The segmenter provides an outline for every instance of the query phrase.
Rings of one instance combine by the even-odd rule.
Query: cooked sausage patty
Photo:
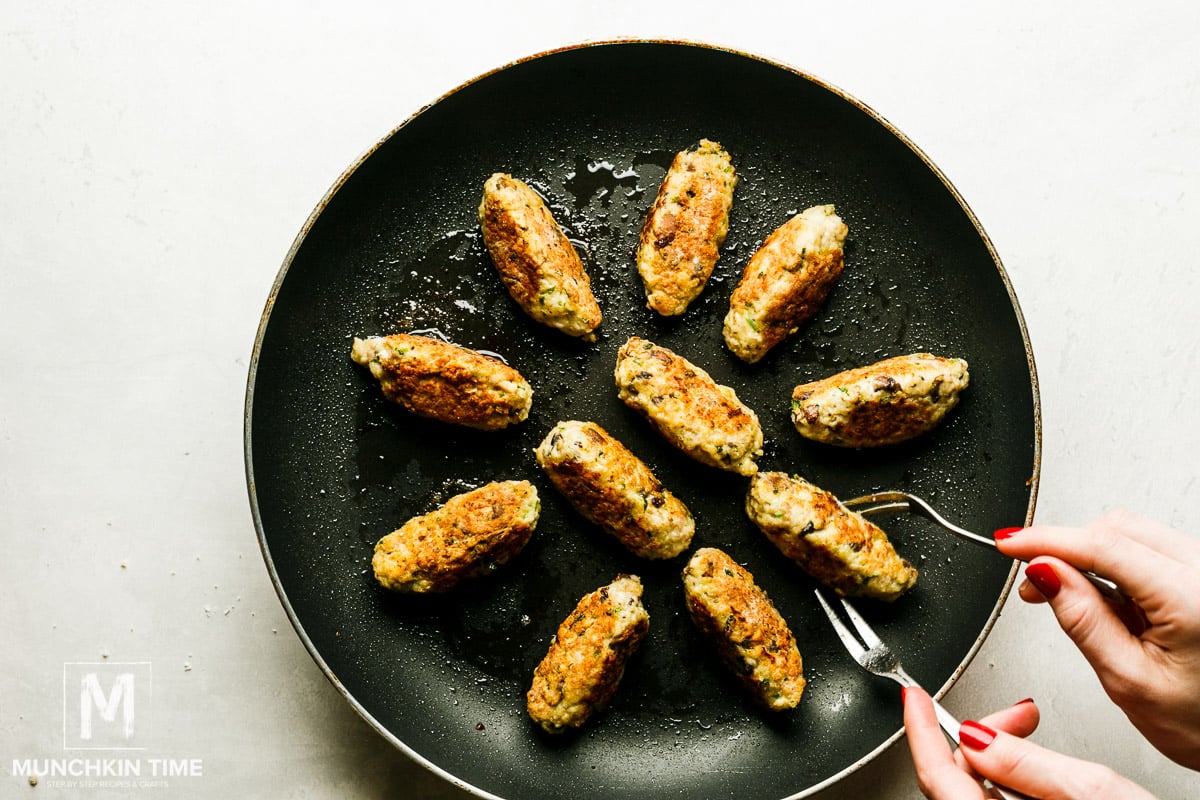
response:
[[[833,204],[810,207],[789,220],[768,236],[761,247],[750,259],[730,300],[730,309],[724,321],[724,337],[729,350],[749,364],[758,361],[774,346],[793,333],[819,310],[843,270],[843,244],[849,229],[835,213]]]
[[[886,359],[874,364],[849,370],[818,381],[799,385],[794,389],[791,406],[792,420],[800,434],[812,440],[847,447],[872,447],[906,441],[930,430],[957,404],[960,394],[969,384],[968,363],[962,359],[938,357],[925,352]]]
[[[612,535],[634,555],[652,559],[666,559],[678,555],[690,544],[694,531],[694,522],[686,506],[657,480],[647,465],[599,425],[592,422],[566,421],[557,423],[535,451],[536,459],[557,488],[583,516]]]
[[[756,414],[739,400],[733,389],[717,384],[707,372],[666,348],[632,336],[620,349],[614,375],[620,399],[647,418],[666,439],[692,458],[706,464],[745,475],[751,475],[758,469],[754,460],[762,454],[763,432]]]
[[[540,507],[537,490],[529,481],[505,481],[492,483],[454,497],[432,512],[410,519],[399,529],[381,538],[376,544],[372,564],[375,577],[384,588],[397,591],[419,593],[447,591],[464,579],[489,573],[512,559],[526,546],[537,523]]]
[[[759,703],[771,710],[793,709],[799,702],[805,686],[801,656],[789,627],[763,590],[756,585],[752,575],[721,550],[714,548],[701,548],[693,555],[682,573],[687,607],[696,626],[715,646],[721,659]]]
[[[642,586],[638,576],[620,575],[612,583],[584,596],[559,627],[546,655],[536,668],[531,687],[527,694],[527,709],[532,719],[548,732],[557,733],[582,726],[594,713],[604,708],[616,691],[627,661],[648,631],[649,617],[641,602]]]
[[[746,501],[746,513],[779,550],[817,580],[844,595],[869,597],[889,601],[896,599],[916,582],[918,572],[910,563],[899,556],[883,531],[860,515],[845,508],[834,495],[798,477],[779,472],[760,472],[751,481]]]
[[[663,315],[681,315],[704,288],[718,259],[720,247],[725,240],[737,177],[728,152],[718,143],[703,138],[696,147],[679,152],[670,166],[642,228],[636,256],[636,265],[645,287],[648,307]]]
[[[526,420],[531,406],[533,393],[530,385],[518,371],[497,360],[472,350],[427,337],[403,334],[355,340],[351,351],[352,360],[367,367],[380,384],[385,397],[415,414],[445,422],[486,430],[499,429]]]
[[[531,318],[573,336],[593,341],[595,328],[601,323],[602,315],[592,291],[589,278],[576,251],[539,195],[525,183],[507,174],[495,173],[485,183],[479,214],[484,241],[502,281],[512,297]]]

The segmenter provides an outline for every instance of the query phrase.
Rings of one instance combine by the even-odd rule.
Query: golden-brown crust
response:
[[[447,591],[463,580],[488,573],[512,559],[526,546],[536,525],[540,506],[536,488],[527,481],[505,481],[492,483],[454,497],[432,512],[410,519],[400,528],[381,538],[375,546],[372,565],[376,580],[384,587],[394,591],[419,593]]]
[[[396,333],[387,337],[354,338],[351,357],[356,363],[367,367],[380,383],[384,396],[412,413],[444,422],[485,430],[499,429],[526,420],[532,401],[532,387],[518,371],[495,359],[472,350],[427,337]]]
[[[573,336],[594,339],[593,331],[602,321],[601,311],[592,292],[589,278],[576,251],[539,195],[523,182],[506,174],[495,173],[485,183],[479,214],[484,241],[502,281],[512,297],[530,317]]]
[[[740,282],[730,297],[730,309],[724,321],[724,334],[727,345],[739,358],[751,363],[758,361],[773,347],[793,333],[820,309],[843,271],[843,245],[848,229],[834,211],[832,205],[810,207],[789,220],[769,235],[747,264]]]
[[[681,315],[703,289],[719,257],[719,249],[726,237],[737,178],[729,154],[718,143],[703,139],[697,147],[682,151],[675,156],[642,228],[636,258],[637,267],[645,285],[648,307],[663,315]]]
[[[721,659],[758,703],[774,711],[794,708],[800,701],[806,682],[803,676],[802,659],[788,625],[764,591],[755,583],[752,575],[724,552],[715,548],[701,548],[692,556],[683,572],[686,602],[690,615],[698,629],[713,643]]]
[[[846,596],[863,596],[892,601],[913,586],[918,576],[917,569],[899,556],[883,531],[860,515],[845,508],[834,495],[798,477],[779,472],[759,472],[751,481],[746,501],[747,515],[783,554],[820,582]]]
[[[627,659],[634,653],[649,629],[649,617],[641,603],[642,586],[637,576],[621,575],[612,583],[584,596],[571,613],[560,625],[546,655],[536,668],[531,687],[527,693],[527,709],[532,719],[548,732],[557,733],[582,726],[595,712],[605,707],[615,692],[623,675]]]
[[[812,440],[847,447],[875,447],[909,440],[934,428],[958,402],[959,395],[969,384],[968,364],[963,359],[939,357],[926,352],[886,359],[870,365],[845,371],[821,380],[799,385],[793,391],[791,410],[793,423],[801,434]]]
[[[694,522],[686,506],[661,484],[646,464],[600,426],[592,422],[567,421],[556,424],[535,451],[537,460],[556,487],[583,516],[613,536],[634,555],[652,559],[672,558],[688,547],[694,532]]]
[[[619,351],[614,375],[621,400],[646,417],[667,440],[694,459],[706,464],[745,475],[753,474],[757,469],[755,459],[762,454],[763,434],[757,415],[738,399],[733,389],[716,383],[707,372],[670,350],[638,337],[631,337]]]

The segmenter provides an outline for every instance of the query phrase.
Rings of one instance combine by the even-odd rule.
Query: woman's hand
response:
[[[939,727],[930,698],[922,689],[910,688],[904,690],[904,719],[907,736],[921,790],[930,800],[983,800],[990,797],[983,789],[979,776],[1041,800],[1154,800],[1151,794],[1104,766],[1067,757],[1023,740],[1038,724],[1040,714],[1032,701],[1025,701],[984,718],[981,722],[964,722],[960,734],[962,746],[954,754]]]
[[[1019,595],[1028,602],[1048,602],[1060,624],[1096,672],[1105,691],[1150,743],[1171,759],[1192,769],[1200,769],[1200,541],[1125,511],[1114,511],[1081,528],[1040,526],[996,532],[998,549],[1010,557],[1030,561]],[[1140,616],[1108,602],[1077,570],[1089,570],[1116,582],[1141,610]]]

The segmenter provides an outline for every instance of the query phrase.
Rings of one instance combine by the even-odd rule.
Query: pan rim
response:
[[[1023,343],[1030,380],[1033,426],[1032,468],[1028,483],[1030,493],[1024,524],[1032,524],[1040,483],[1042,448],[1042,418],[1038,374],[1026,322],[1010,278],[992,242],[970,205],[939,167],[914,142],[876,110],[834,84],[780,60],[730,46],[700,40],[628,36],[584,40],[547,49],[505,63],[470,78],[417,109],[359,155],[340,173],[309,214],[293,241],[270,288],[257,329],[248,368],[243,425],[243,448],[248,497],[257,539],[271,582],[289,621],[309,655],[345,701],[374,730],[413,761],[465,792],[489,800],[506,799],[468,783],[419,753],[379,722],[339,680],[303,627],[281,581],[269,548],[259,505],[254,472],[252,429],[255,385],[263,343],[275,302],[296,256],[320,216],[338,192],[370,157],[408,125],[441,102],[492,76],[525,63],[573,51],[597,47],[646,44],[691,47],[758,61],[812,83],[862,111],[910,150],[948,192],[966,216],[987,251],[1008,296]],[[1019,571],[1019,562],[1014,561],[989,617],[962,661],[933,695],[937,700],[945,696],[973,661],[1000,616]],[[899,741],[905,730],[901,727],[870,751],[832,776],[782,800],[800,800],[829,788],[873,761]]]

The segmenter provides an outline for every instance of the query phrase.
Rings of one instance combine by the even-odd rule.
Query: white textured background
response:
[[[466,80],[509,61],[566,44],[625,35],[701,40],[765,56],[815,74],[863,100],[902,130],[937,163],[971,204],[1001,255],[1024,310],[1039,369],[1045,429],[1039,522],[1078,522],[1121,504],[1200,535],[1200,342],[1195,305],[1200,289],[1200,15],[1195,3],[896,3],[532,2],[525,4],[407,3],[8,2],[0,10],[0,555],[0,797],[69,796],[11,775],[12,758],[60,756],[64,661],[150,661],[155,669],[156,754],[204,759],[203,777],[172,781],[171,797],[462,798],[467,796],[406,760],[361,722],[320,674],[287,624],[258,552],[245,491],[240,435],[248,358],[266,295],[299,227],[343,168],[410,114]],[[1114,767],[1168,799],[1200,796],[1200,779],[1157,755],[1113,708],[1044,608],[1026,608],[1014,596],[977,659],[948,697],[949,708],[968,718],[1032,695],[1044,713],[1037,741]],[[821,799],[917,797],[906,748],[902,743]]]

